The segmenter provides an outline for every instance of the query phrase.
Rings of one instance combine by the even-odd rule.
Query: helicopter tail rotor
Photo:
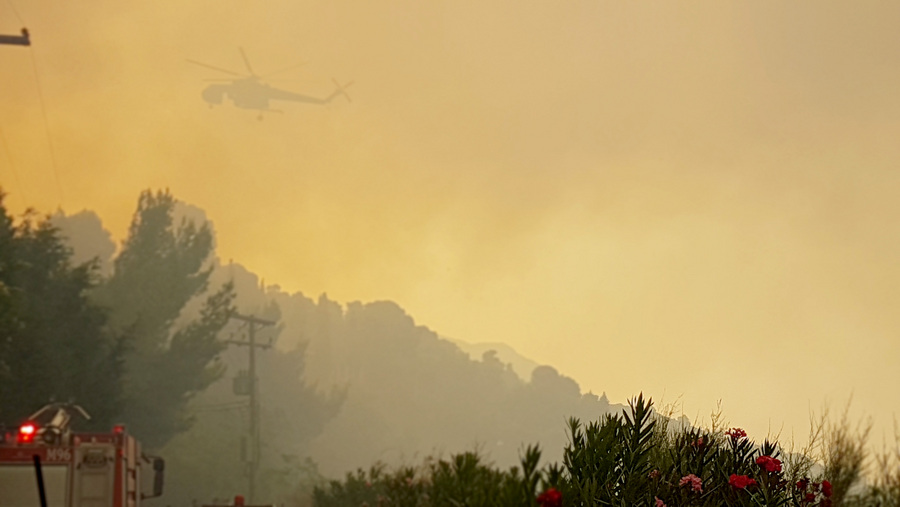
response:
[[[351,81],[342,86],[336,79],[332,78],[332,80],[336,88],[336,93],[344,96],[348,101],[352,103],[352,99],[346,91],[346,88],[350,87],[355,81]]]

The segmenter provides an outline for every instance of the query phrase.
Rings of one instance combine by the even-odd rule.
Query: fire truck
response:
[[[46,405],[15,430],[3,432],[0,444],[0,507],[141,507],[142,500],[162,495],[164,464],[163,459],[142,454],[140,445],[134,437],[128,434],[124,425],[115,425],[110,433],[82,433],[72,431],[73,419],[89,419],[88,414],[76,404],[56,404]],[[153,473],[151,491],[142,490],[142,470]]]

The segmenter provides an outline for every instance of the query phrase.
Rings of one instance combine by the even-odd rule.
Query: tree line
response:
[[[218,358],[224,346],[216,337],[231,313],[236,292],[229,283],[209,288],[213,236],[208,224],[185,219],[176,222],[174,211],[176,200],[168,191],[146,191],[141,194],[127,236],[114,260],[112,274],[102,275],[98,259],[74,263],[73,252],[49,217],[30,211],[18,220],[11,216],[0,193],[0,424],[13,428],[48,401],[76,402],[90,413],[89,429],[107,430],[115,423],[124,423],[151,448],[158,448],[191,426],[192,417],[187,408],[189,401],[223,375],[224,369]],[[189,301],[204,296],[200,311],[185,324],[174,324]]]
[[[167,458],[167,502],[187,504],[246,492],[246,462],[240,442],[247,432],[246,400],[234,394],[232,377],[247,368],[247,348],[227,347],[226,340],[243,331],[228,322],[233,309],[280,322],[266,339],[278,345],[257,355],[262,411],[262,460],[259,478],[264,502],[289,498],[322,473],[331,476],[376,460],[395,463],[429,452],[457,452],[475,446],[500,465],[517,461],[520,442],[540,442],[545,449],[561,449],[565,437],[559,422],[572,415],[590,420],[617,408],[605,398],[582,392],[577,383],[548,366],[540,366],[523,379],[490,350],[474,361],[456,345],[416,322],[398,305],[389,301],[338,303],[321,294],[317,299],[260,285],[259,277],[237,264],[222,266],[215,257],[215,234],[202,211],[179,202],[168,191],[142,192],[124,241],[117,248],[92,212],[44,217],[32,212],[14,220],[0,201],[0,424],[13,427],[47,401],[76,401],[92,414],[91,428],[107,432],[113,423],[123,423],[149,448]]]

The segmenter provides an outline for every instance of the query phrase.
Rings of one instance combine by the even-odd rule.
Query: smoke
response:
[[[472,341],[503,341],[577,379],[584,386],[620,400],[640,389],[655,393],[691,393],[691,412],[726,397],[737,420],[762,432],[771,413],[804,428],[807,402],[843,396],[854,387],[858,403],[885,420],[896,407],[878,407],[899,352],[896,345],[898,222],[897,129],[900,124],[900,36],[893,25],[900,7],[890,3],[759,2],[744,7],[712,2],[658,5],[611,2],[275,2],[251,6],[238,1],[54,3],[38,0],[20,9],[32,33],[65,195],[64,209],[95,209],[116,239],[122,237],[140,189],[169,187],[178,198],[202,207],[216,222],[220,257],[236,259],[275,284],[313,294],[327,291],[336,301],[392,299],[442,334]],[[38,210],[57,207],[30,63],[24,53],[2,49],[0,63],[8,79],[0,110],[13,158],[25,168],[23,193]],[[259,73],[309,61],[277,86],[322,97],[331,91],[330,79],[355,80],[352,103],[337,102],[325,108],[286,103],[258,122],[255,112],[229,107],[211,109],[199,98],[206,79],[224,76],[184,62],[189,58],[242,72],[241,46]]]

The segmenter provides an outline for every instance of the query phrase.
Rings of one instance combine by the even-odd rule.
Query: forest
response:
[[[168,460],[166,503],[183,504],[228,498],[246,489],[246,464],[241,441],[248,424],[247,398],[234,393],[235,378],[247,372],[247,350],[227,344],[247,331],[229,316],[238,311],[276,321],[278,325],[261,331],[259,339],[274,346],[257,354],[261,425],[260,501],[281,501],[325,479],[376,462],[398,466],[425,456],[477,450],[501,467],[517,463],[523,442],[540,442],[551,459],[561,459],[567,416],[593,420],[624,407],[611,404],[604,394],[582,393],[579,384],[547,365],[516,371],[512,362],[528,363],[519,357],[504,362],[493,348],[473,359],[459,345],[416,323],[398,304],[388,301],[339,303],[323,294],[315,298],[263,284],[257,276],[237,263],[222,264],[215,254],[215,231],[202,210],[179,201],[166,190],[141,193],[126,238],[117,246],[95,212],[11,215],[3,207],[0,236],[0,337],[0,424],[13,427],[48,401],[74,401],[91,414],[90,429],[105,429],[121,422],[150,449]]]

